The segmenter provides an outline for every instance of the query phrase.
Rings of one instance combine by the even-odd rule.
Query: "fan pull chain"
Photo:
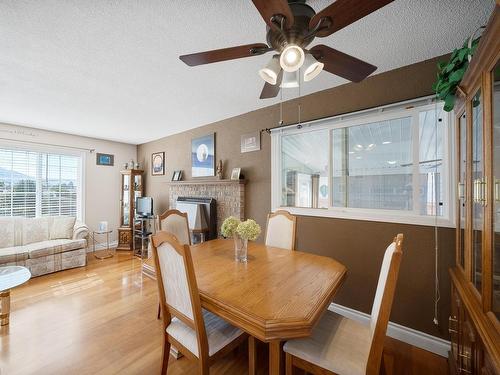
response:
[[[299,69],[298,72],[298,123],[297,128],[300,129],[302,128],[301,119],[301,78],[300,80],[301,74],[301,69]]]

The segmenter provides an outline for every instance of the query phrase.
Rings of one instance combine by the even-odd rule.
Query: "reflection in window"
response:
[[[443,195],[443,184],[441,180],[443,175],[442,171],[443,165],[443,150],[444,142],[443,133],[444,131],[442,117],[444,115],[442,108],[439,111],[431,110],[419,112],[419,203],[421,215],[436,215],[436,210],[439,216],[443,215],[442,199]]]
[[[327,129],[299,134],[282,136],[282,145],[281,149],[282,155],[282,206],[288,206],[318,208],[327,208],[329,204],[328,169],[328,148],[329,138]]]
[[[408,117],[337,129],[333,130],[333,206],[378,209],[405,210],[412,210],[413,206],[412,197],[413,193],[412,182],[412,155],[411,118]]]

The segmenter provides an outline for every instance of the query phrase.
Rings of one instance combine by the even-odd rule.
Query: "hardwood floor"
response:
[[[13,290],[11,294],[11,325],[0,328],[0,375],[21,374],[159,374],[161,363],[161,348],[162,342],[161,323],[156,318],[158,303],[156,282],[141,275],[141,261],[127,252],[118,252],[114,258],[99,261],[89,255],[89,266],[34,278],[24,285]],[[392,339],[387,339],[385,351],[394,361],[394,375],[448,374],[446,359]],[[211,374],[246,374],[248,369],[246,348],[242,347],[233,355],[227,356],[211,367]],[[178,360],[170,359],[169,375],[197,374],[197,367],[184,357]],[[267,345],[258,344],[259,373],[267,373]]]

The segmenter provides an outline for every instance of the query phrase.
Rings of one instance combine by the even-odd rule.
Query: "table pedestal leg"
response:
[[[281,341],[270,341],[269,344],[269,375],[281,375],[284,369],[281,357],[282,358]]]
[[[8,290],[0,292],[0,324],[1,326],[8,325],[9,323],[10,307],[10,290]]]

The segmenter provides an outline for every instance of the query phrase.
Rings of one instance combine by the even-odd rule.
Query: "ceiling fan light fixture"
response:
[[[311,54],[307,53],[305,57],[304,66],[303,80],[306,82],[310,81],[320,74],[324,67],[324,64],[316,60]]]
[[[265,68],[260,69],[258,73],[263,80],[272,85],[276,85],[278,75],[281,70],[281,68],[278,56],[276,55],[277,56],[273,56],[266,66]]]
[[[296,45],[292,44],[284,48],[280,56],[280,64],[282,68],[285,72],[294,72],[301,68],[304,62],[305,58],[305,54],[302,48]]]
[[[288,72],[284,71],[283,76],[282,82],[280,86],[282,88],[295,88],[299,87],[299,78],[298,71],[292,72]]]

